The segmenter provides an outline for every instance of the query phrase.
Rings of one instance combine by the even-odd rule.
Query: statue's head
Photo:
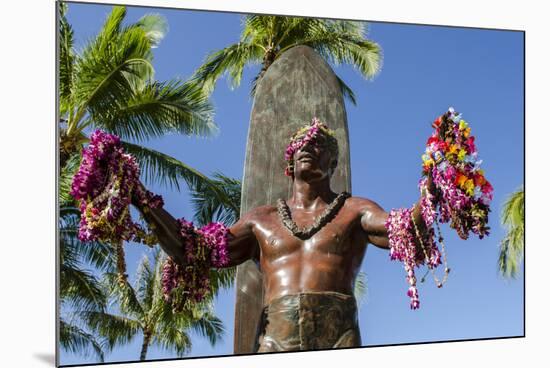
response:
[[[291,138],[285,152],[285,159],[287,162],[287,166],[285,170],[285,175],[294,178],[297,173],[314,171],[324,173],[330,178],[334,172],[337,165],[338,155],[338,142],[335,136],[335,132],[331,130],[317,118],[313,118],[312,122],[299,129]]]

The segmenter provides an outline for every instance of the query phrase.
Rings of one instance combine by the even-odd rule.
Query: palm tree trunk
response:
[[[63,168],[71,155],[76,151],[76,148],[68,135],[62,130],[59,137],[59,150],[60,168]]]
[[[144,333],[142,347],[140,355],[140,360],[143,361],[146,359],[146,355],[148,350],[148,347],[150,343],[151,337],[151,333],[148,331],[144,331]]]
[[[272,64],[276,58],[276,54],[274,50],[270,48],[269,48],[264,55],[261,69],[257,76],[254,79],[252,85],[251,96],[254,96],[255,94],[256,89],[257,85],[267,70]]]
[[[69,135],[65,129],[61,128],[59,132],[59,148],[60,168],[63,168],[71,156],[81,151],[84,144],[88,139],[84,134],[80,133],[72,135]]]
[[[258,79],[258,80],[261,79],[267,70],[272,64],[274,62],[276,55],[275,50],[271,48],[269,48],[264,55],[262,64],[262,68],[259,74]]]

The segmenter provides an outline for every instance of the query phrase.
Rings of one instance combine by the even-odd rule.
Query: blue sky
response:
[[[359,106],[347,105],[350,140],[353,195],[370,198],[386,209],[409,206],[418,199],[417,183],[421,164],[420,156],[431,130],[430,122],[450,106],[461,112],[472,128],[487,177],[496,189],[490,218],[491,236],[482,240],[474,238],[462,242],[445,224],[444,232],[451,271],[448,283],[438,290],[429,276],[419,287],[421,307],[417,312],[409,310],[404,270],[399,263],[390,261],[386,251],[369,246],[362,268],[368,279],[368,297],[361,306],[359,315],[363,344],[371,345],[523,335],[523,276],[511,281],[502,279],[497,272],[498,244],[504,233],[499,224],[499,213],[506,196],[522,184],[524,165],[523,76],[523,34],[518,32],[393,24],[370,22],[368,37],[381,45],[385,59],[380,73],[373,81],[366,81],[350,66],[335,67],[335,71],[355,92]],[[231,91],[225,78],[219,81],[212,98],[220,131],[218,137],[198,138],[174,135],[143,143],[173,156],[207,174],[219,171],[236,179],[242,177],[248,122],[252,101],[249,96],[249,82],[258,71],[258,65],[245,70],[241,87]],[[209,53],[237,41],[241,30],[241,15],[233,14],[161,9],[129,8],[127,20],[133,22],[146,13],[155,12],[166,16],[170,31],[154,53],[157,79],[187,78]],[[227,355],[232,353],[233,337],[234,289],[221,292],[215,306],[227,329],[223,342],[213,348],[203,339],[195,336],[191,356]],[[68,18],[75,31],[77,50],[96,34],[110,9],[107,5],[70,4]],[[190,218],[192,214],[188,194],[153,185],[149,188],[164,196],[167,210],[175,216]],[[138,360],[142,336],[138,336],[133,342],[106,355],[106,361]],[[127,246],[129,274],[133,272],[146,247]],[[62,351],[61,364],[94,362]],[[175,357],[173,353],[160,350],[153,346],[148,355],[149,359]]]

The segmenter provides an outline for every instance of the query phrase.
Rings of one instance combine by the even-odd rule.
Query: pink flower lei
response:
[[[117,265],[120,283],[126,281],[123,241],[135,241],[150,245],[158,243],[158,239],[150,229],[146,229],[131,219],[129,207],[133,200],[144,209],[163,207],[162,197],[145,190],[139,180],[140,169],[134,157],[124,152],[119,137],[97,130],[91,135],[89,145],[83,150],[81,164],[72,181],[71,195],[80,202],[81,218],[78,238],[83,241],[99,241],[110,242],[116,246]],[[227,245],[229,229],[221,223],[211,223],[197,230],[192,223],[182,220],[178,220],[183,241],[185,258],[188,264],[185,268],[178,265],[169,257],[163,266],[162,286],[165,298],[180,308],[187,302],[199,302],[210,293],[210,267],[225,267],[229,262]]]
[[[140,184],[139,179],[140,169],[134,157],[125,153],[119,138],[114,135],[98,130],[91,135],[89,145],[83,149],[81,164],[73,179],[71,190],[71,195],[80,202],[81,219],[78,237],[83,241],[102,241],[116,243],[126,240],[136,241],[150,244],[155,242],[155,238],[131,218],[129,208],[133,198],[143,205],[154,208],[161,207],[163,203],[162,197],[145,190]]]
[[[211,293],[210,276],[211,267],[224,267],[229,264],[229,260],[227,247],[229,230],[224,224],[216,222],[204,226],[199,229],[195,228],[192,223],[180,218],[179,225],[184,247],[184,255],[188,266],[178,265],[172,257],[167,258],[163,266],[162,283],[163,292],[166,302],[171,303],[174,310],[181,310],[193,303],[199,303]]]
[[[120,282],[126,281],[123,241],[132,241],[141,242],[150,246],[157,242],[152,231],[135,222],[131,217],[129,207],[133,198],[144,206],[156,208],[163,205],[162,197],[145,190],[140,184],[139,179],[140,170],[135,158],[124,152],[119,137],[97,130],[91,135],[89,145],[83,149],[81,164],[73,179],[71,190],[71,194],[79,203],[81,215],[78,237],[83,242],[95,241],[108,242],[116,246],[117,264]]]
[[[329,138],[328,144],[334,146],[332,147],[337,152],[338,149],[334,131],[328,128],[328,126],[321,122],[318,118],[314,117],[309,125],[307,125],[301,128],[291,137],[290,141],[285,150],[284,158],[287,162],[287,166],[285,169],[285,175],[291,177],[293,176],[294,162],[294,154],[304,146],[309,143],[315,143],[321,133],[322,134]]]
[[[421,234],[412,216],[414,206],[410,209],[395,209],[391,211],[386,222],[390,247],[390,259],[403,262],[410,287],[407,294],[410,298],[410,309],[419,309],[418,291],[416,285],[415,268],[425,263],[433,275],[438,287],[443,285],[450,271],[446,264],[444,244],[438,224],[450,222],[451,228],[455,229],[462,239],[467,239],[470,231],[477,235],[480,239],[489,234],[488,219],[489,205],[493,195],[493,189],[480,168],[481,160],[478,160],[478,153],[468,125],[456,111],[451,107],[446,113],[436,119],[432,125],[436,129],[428,140],[425,153],[422,157],[424,177],[419,182],[420,191],[424,194],[420,202],[421,215],[427,230]],[[445,264],[445,275],[441,282],[435,275],[434,270],[441,262],[441,253],[435,240],[434,224],[438,231],[438,240],[442,247]],[[428,175],[433,177],[434,193],[430,192],[427,187]]]

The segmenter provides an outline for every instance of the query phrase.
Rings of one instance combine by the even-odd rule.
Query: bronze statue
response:
[[[356,302],[353,295],[354,282],[361,265],[368,243],[387,250],[389,246],[385,222],[389,214],[371,200],[333,192],[330,187],[330,178],[337,164],[334,152],[335,138],[321,129],[316,138],[304,144],[292,154],[291,161],[292,196],[285,201],[280,199],[277,206],[261,206],[250,211],[240,218],[230,229],[229,254],[231,267],[250,259],[258,259],[264,278],[264,310],[258,332],[257,352],[305,350],[360,346],[361,342],[357,320]],[[145,219],[153,224],[161,246],[177,262],[185,264],[177,221],[163,209],[159,208],[144,212]],[[420,207],[417,203],[413,215],[417,224],[424,230]]]

